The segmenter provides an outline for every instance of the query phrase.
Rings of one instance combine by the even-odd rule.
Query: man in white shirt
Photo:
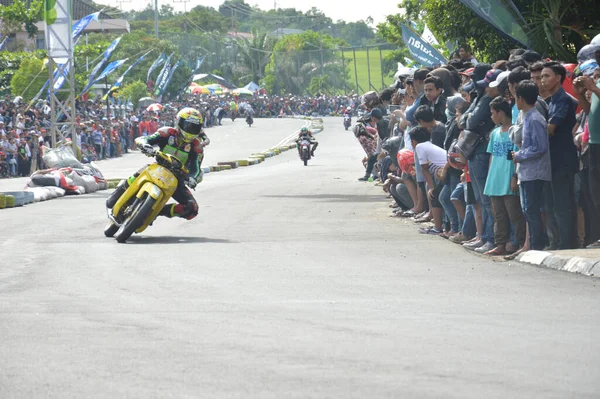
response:
[[[415,159],[419,159],[419,165],[414,166],[420,167],[423,175],[428,187],[428,196],[431,202],[431,211],[434,221],[434,228],[429,228],[421,229],[420,232],[426,234],[439,235],[442,231],[442,223],[443,209],[439,199],[440,192],[443,187],[436,179],[437,170],[443,170],[447,161],[447,155],[445,150],[433,144],[430,140],[430,134],[429,129],[419,126],[411,130],[410,134],[411,142],[415,150],[416,155]]]
[[[17,129],[17,133],[20,137],[22,135],[25,128],[24,117],[21,115],[18,116]]]

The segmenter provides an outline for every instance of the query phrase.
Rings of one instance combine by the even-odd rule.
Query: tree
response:
[[[283,93],[304,94],[314,77],[320,77],[319,86],[326,88],[340,88],[345,87],[349,79],[349,71],[343,63],[338,48],[347,44],[341,40],[327,35],[308,31],[301,34],[289,35],[285,36],[276,43],[269,63],[266,68],[264,82],[268,91],[279,94]]]
[[[480,60],[490,62],[508,57],[508,50],[523,46],[502,34],[458,0],[405,0],[398,6],[403,12],[393,15],[388,15],[385,22],[377,26],[379,34],[391,43],[402,45],[400,22],[408,20],[425,22],[440,41],[463,45],[468,44],[474,51],[475,56]],[[564,2],[557,0],[515,0],[515,5],[522,14],[525,20],[523,27],[531,42],[531,47],[542,55],[569,61],[575,58],[576,50],[588,42],[600,25],[600,13],[587,12],[597,6],[592,0],[572,0]]]
[[[266,33],[259,34],[255,28],[253,31],[252,39],[243,39],[239,41],[238,51],[242,56],[243,62],[247,72],[237,78],[248,83],[249,81],[258,82],[264,77],[265,67],[269,62],[273,47],[274,41],[268,37]]]
[[[1,28],[3,36],[6,36],[21,31],[24,25],[24,27],[30,38],[34,38],[38,31],[35,23],[42,20],[44,1],[42,0],[32,0],[27,2],[27,4],[22,0],[15,0],[8,6],[0,6],[0,20],[2,21]]]
[[[32,57],[23,59],[18,70],[14,73],[10,84],[12,96],[21,96],[26,100],[32,99],[42,87],[48,78],[48,71],[44,66],[42,60],[37,58]]]
[[[146,83],[138,80],[125,85],[113,96],[124,99],[125,101],[130,100],[135,107],[138,103],[141,98],[149,96],[149,93],[147,89]]]
[[[5,94],[9,94],[11,81],[14,75],[19,69],[23,60],[25,59],[36,58],[41,60],[45,58],[45,52],[41,51],[38,51],[34,53],[16,52],[10,52],[6,51],[4,52],[0,52],[0,93]],[[47,71],[45,77],[48,77]]]

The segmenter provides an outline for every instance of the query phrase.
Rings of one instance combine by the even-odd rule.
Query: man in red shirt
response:
[[[158,118],[153,116],[149,122],[149,135],[156,133],[158,130]]]
[[[150,118],[147,114],[145,117],[144,115],[144,120],[139,123],[139,135],[142,136],[147,136],[151,134],[150,129],[149,120]]]

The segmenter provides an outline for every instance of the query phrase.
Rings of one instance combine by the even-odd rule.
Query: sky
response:
[[[334,21],[343,20],[350,22],[359,20],[363,20],[370,16],[372,17],[375,23],[383,22],[387,14],[393,14],[399,12],[396,4],[400,1],[388,0],[369,0],[368,5],[364,4],[360,6],[356,6],[347,0],[324,0],[318,1],[310,0],[306,1],[290,0],[276,0],[277,8],[294,8],[299,9],[304,12],[315,6]],[[106,4],[118,7],[121,5],[124,10],[136,9],[144,9],[149,3],[153,3],[154,0],[133,0],[120,2],[117,0],[97,0],[96,4]],[[216,8],[223,3],[223,0],[189,0],[185,5],[188,10],[198,5],[210,6]],[[275,0],[246,0],[246,3],[260,8],[266,10],[273,9]],[[180,0],[158,0],[159,8],[161,4],[171,4],[178,11],[184,11],[184,3]]]

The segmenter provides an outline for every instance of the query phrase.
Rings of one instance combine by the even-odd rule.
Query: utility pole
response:
[[[186,4],[191,0],[173,0],[173,3],[183,3],[184,7],[184,13],[187,13],[187,8]]]
[[[117,0],[118,4],[119,2],[119,6],[121,13],[123,10],[123,3],[129,3],[132,1],[130,0]]]
[[[154,8],[155,10],[154,21],[155,35],[157,39],[159,38],[158,21],[159,12],[158,7],[158,0],[154,0]]]

